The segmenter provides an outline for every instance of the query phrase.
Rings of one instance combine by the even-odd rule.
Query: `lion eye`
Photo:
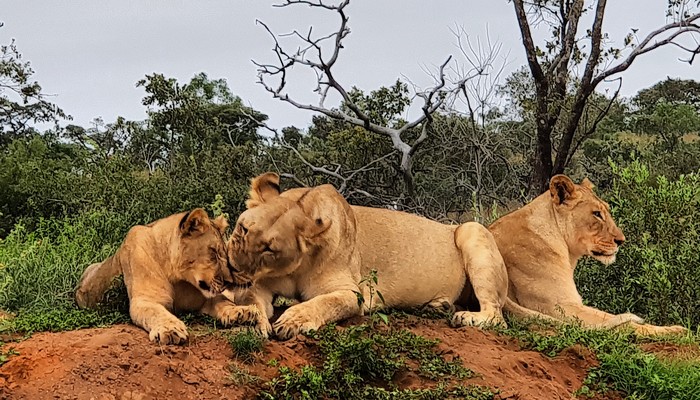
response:
[[[248,232],[248,228],[246,228],[243,224],[239,224],[240,229],[241,227],[241,233],[242,231],[243,235],[246,235]]]
[[[600,211],[593,211],[593,215],[597,218],[601,219],[602,221],[602,215]]]

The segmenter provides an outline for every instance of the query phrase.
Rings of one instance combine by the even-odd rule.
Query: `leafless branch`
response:
[[[319,8],[334,12],[339,19],[338,27],[334,32],[324,35],[314,35],[311,27],[305,35],[295,31],[285,35],[275,35],[267,25],[258,21],[271,36],[274,42],[273,51],[277,59],[277,64],[266,64],[253,61],[258,68],[258,82],[275,98],[290,104],[297,108],[311,111],[361,127],[372,133],[386,137],[391,141],[393,147],[401,156],[400,166],[409,196],[414,197],[413,171],[413,158],[417,150],[430,134],[430,126],[433,114],[443,106],[449,97],[458,93],[466,82],[484,73],[485,65],[480,67],[454,81],[447,81],[446,70],[452,59],[451,55],[439,66],[434,76],[435,83],[432,87],[416,92],[416,96],[422,100],[420,115],[398,127],[385,126],[372,119],[353,99],[339,79],[335,75],[333,69],[339,58],[340,51],[343,47],[342,42],[350,32],[346,10],[349,0],[333,5],[325,3],[321,0],[286,0],[280,7],[303,5]],[[314,71],[317,78],[317,84],[314,91],[319,95],[319,101],[315,104],[298,101],[285,91],[289,69],[295,65],[303,65]],[[349,112],[324,106],[330,92],[338,94]],[[301,43],[293,54],[285,51],[279,42],[280,37],[292,38]],[[417,138],[411,142],[407,142],[405,138],[407,132],[420,126],[420,132]],[[331,46],[330,54],[324,51],[327,42]],[[279,79],[279,84],[272,84],[269,79]]]

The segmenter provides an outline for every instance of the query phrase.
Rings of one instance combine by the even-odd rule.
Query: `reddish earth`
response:
[[[317,361],[312,340],[301,336],[286,342],[270,341],[251,366],[233,360],[232,351],[224,339],[215,335],[200,333],[184,346],[162,346],[151,343],[143,330],[130,325],[118,325],[107,328],[83,330],[59,333],[39,333],[20,343],[9,343],[4,347],[14,347],[18,353],[0,368],[0,399],[144,400],[149,399],[246,399],[255,397],[255,385],[242,386],[231,382],[228,369],[231,362],[266,380],[277,375],[277,367],[269,366],[266,362],[274,357],[283,366],[297,367]],[[466,382],[499,389],[499,399],[572,399],[572,393],[580,387],[589,367],[595,364],[595,359],[587,350],[573,348],[552,359],[536,352],[521,350],[513,339],[472,328],[452,329],[442,321],[409,321],[403,325],[424,337],[441,339],[439,346],[446,358],[460,357],[477,375]],[[399,387],[416,387],[422,384],[419,378],[406,376],[398,380]]]

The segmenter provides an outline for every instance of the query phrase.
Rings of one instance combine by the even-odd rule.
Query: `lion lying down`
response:
[[[440,308],[452,308],[456,302],[476,304],[475,311],[456,312],[452,321],[455,326],[504,323],[501,310],[507,294],[507,279],[504,263],[490,232],[478,223],[468,223],[458,226],[445,225],[417,216],[397,211],[351,206],[331,185],[289,190],[281,193],[277,174],[267,173],[253,179],[246,211],[240,215],[228,246],[230,262],[253,277],[254,283],[250,290],[251,302],[256,304],[262,315],[260,323],[266,335],[274,329],[277,336],[284,339],[309,330],[314,330],[325,324],[363,313],[358,301],[357,291],[369,300],[369,292],[367,286],[359,287],[359,281],[372,269],[377,269],[378,283],[376,288],[382,295],[384,302],[374,299],[376,307],[409,308],[426,306]],[[275,294],[302,301],[284,312],[272,327],[267,320],[272,314]]]
[[[167,344],[185,342],[188,338],[187,328],[183,322],[173,315],[173,311],[199,311],[216,318],[226,325],[260,320],[255,306],[237,306],[221,293],[224,289],[251,283],[234,271],[229,270],[223,234],[229,225],[223,217],[211,220],[203,209],[196,209],[190,212],[175,214],[144,226],[136,226],[131,229],[115,254],[102,262],[90,265],[83,273],[76,295],[76,302],[81,307],[95,307],[117,276],[123,273],[129,299],[131,320],[137,325],[148,331],[151,340]]]
[[[489,227],[497,243],[506,264],[509,281],[508,299],[504,310],[519,316],[546,316],[558,319],[578,319],[585,327],[610,328],[628,324],[639,334],[653,335],[685,332],[685,328],[679,326],[663,327],[645,324],[641,318],[633,314],[612,315],[584,305],[574,282],[574,270],[580,257],[591,256],[606,265],[613,263],[620,245],[625,241],[625,237],[613,220],[608,205],[595,195],[592,183],[586,179],[579,185],[574,184],[571,179],[563,175],[557,175],[551,179],[550,190],[541,195],[524,207],[501,218]]]

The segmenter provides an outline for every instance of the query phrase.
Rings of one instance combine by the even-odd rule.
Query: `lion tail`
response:
[[[543,320],[549,322],[561,322],[560,320],[554,317],[545,314],[535,310],[529,309],[520,305],[514,301],[508,296],[504,305],[504,310],[510,314],[518,318],[531,319],[538,319]]]
[[[102,300],[105,294],[113,284],[115,279],[122,274],[122,269],[120,264],[114,255],[101,262],[92,264],[86,268],[82,275],[77,289],[75,293],[75,298],[77,305],[81,308],[95,308]]]

